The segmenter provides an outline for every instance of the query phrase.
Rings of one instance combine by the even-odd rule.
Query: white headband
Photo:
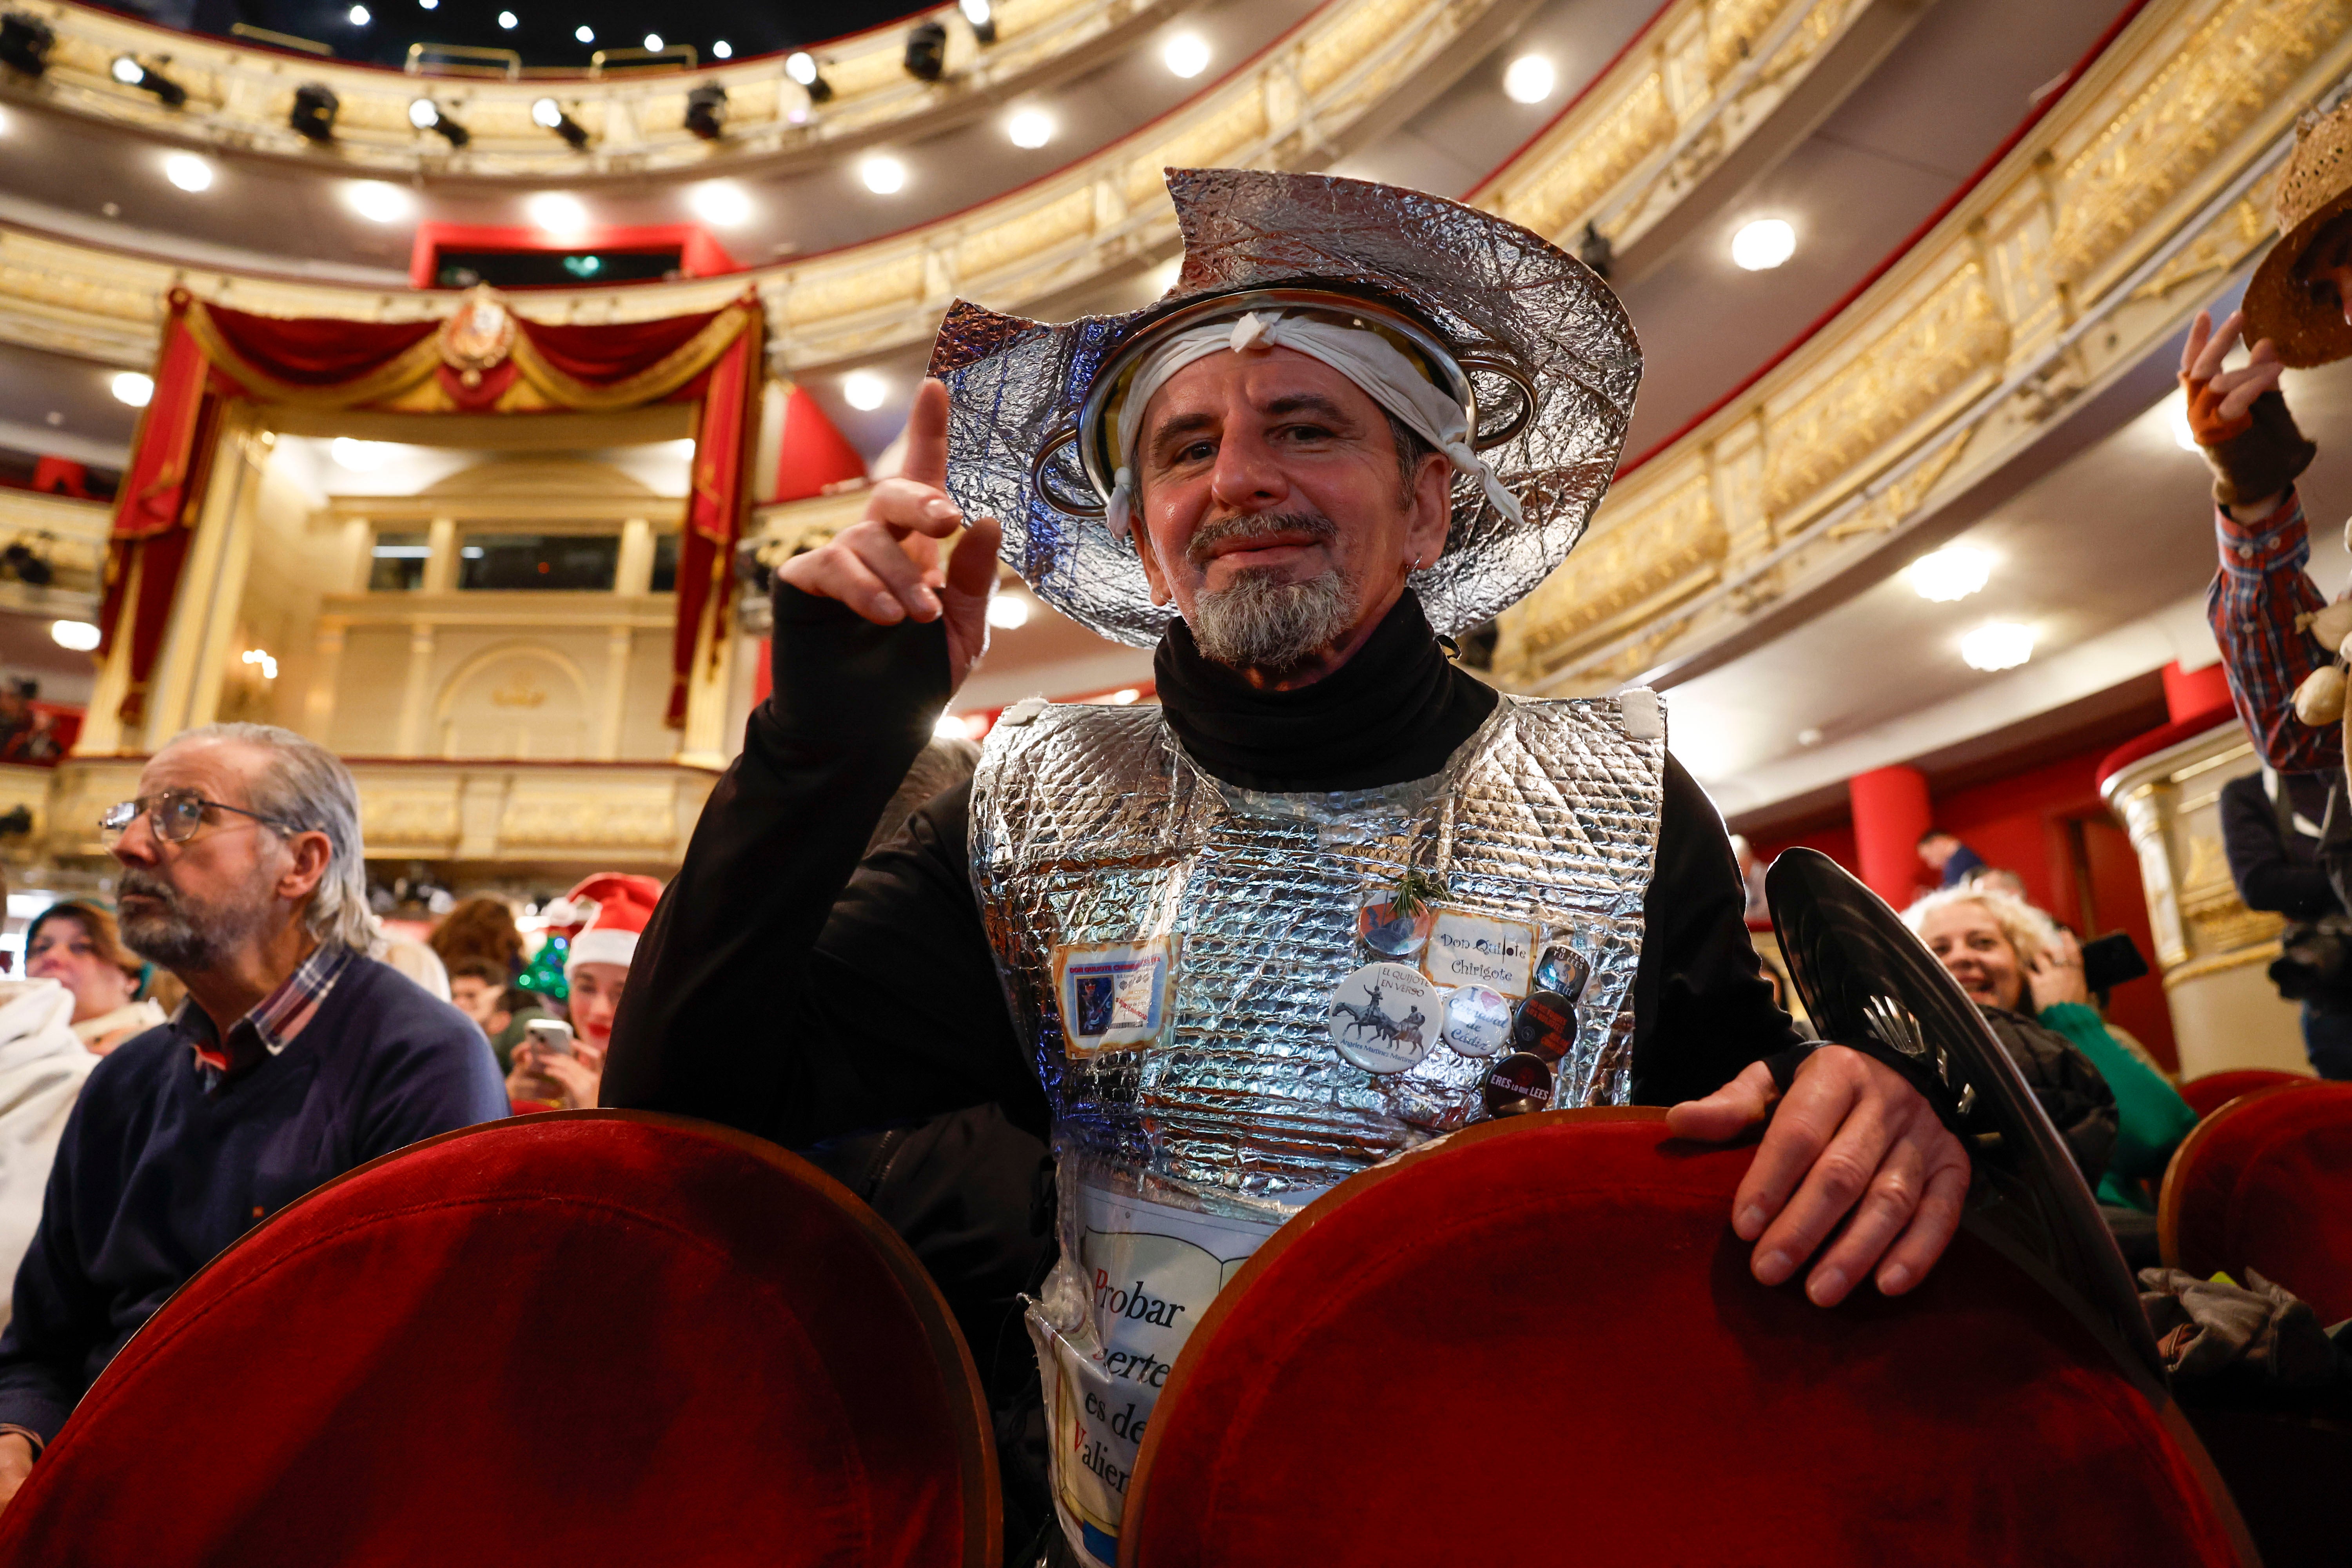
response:
[[[1135,489],[1132,465],[1142,416],[1155,393],[1181,370],[1224,348],[1238,353],[1258,346],[1288,348],[1318,360],[1342,374],[1446,457],[1456,471],[1475,475],[1489,500],[1516,526],[1524,521],[1520,503],[1470,443],[1466,411],[1423,375],[1399,350],[1372,330],[1341,326],[1309,317],[1247,312],[1231,322],[1216,321],[1177,332],[1153,349],[1135,371],[1115,421],[1115,448],[1118,463],[1105,518],[1115,538],[1128,539]]]

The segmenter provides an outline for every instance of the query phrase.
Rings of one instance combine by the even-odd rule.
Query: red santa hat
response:
[[[630,965],[642,931],[652,915],[661,891],[661,882],[648,876],[606,872],[588,877],[546,911],[553,927],[570,937],[571,945],[564,963],[567,978],[580,964],[592,963]]]

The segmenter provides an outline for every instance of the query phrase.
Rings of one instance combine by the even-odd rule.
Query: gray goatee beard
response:
[[[173,972],[202,972],[215,967],[259,930],[264,916],[257,899],[244,906],[214,907],[181,892],[153,874],[136,868],[124,871],[117,885],[116,895],[139,894],[153,900],[161,908],[153,911],[122,912],[120,930],[125,945],[137,954]]]
[[[1202,655],[1219,663],[1278,675],[1289,672],[1339,641],[1353,626],[1360,608],[1358,596],[1334,568],[1308,580],[1286,581],[1273,568],[1243,570],[1227,588],[1198,595],[1189,626]],[[1318,513],[1239,516],[1202,529],[1190,542],[1188,559],[1204,566],[1214,545],[1234,539],[1306,531],[1325,542],[1337,536],[1337,526]]]

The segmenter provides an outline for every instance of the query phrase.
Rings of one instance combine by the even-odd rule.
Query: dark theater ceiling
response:
[[[420,42],[517,49],[528,66],[586,68],[599,48],[639,47],[648,32],[657,32],[667,45],[692,44],[706,62],[722,40],[733,58],[782,50],[865,30],[920,10],[902,0],[797,0],[785,4],[761,4],[754,0],[690,0],[687,5],[657,6],[619,0],[442,0],[429,5],[410,0],[156,0],[151,4],[111,7],[166,26],[227,37],[238,23],[324,44],[341,58],[398,66],[411,44]],[[514,27],[501,26],[501,13],[514,17]],[[587,42],[576,36],[583,26],[593,35]]]

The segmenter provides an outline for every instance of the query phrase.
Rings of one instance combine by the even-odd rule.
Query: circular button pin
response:
[[[1447,1021],[1444,1037],[1449,1047],[1465,1057],[1482,1058],[1493,1057],[1509,1037],[1512,1015],[1511,1003],[1499,994],[1481,986],[1466,986],[1454,990],[1447,998]]]
[[[1360,904],[1358,916],[1359,937],[1367,948],[1386,957],[1402,958],[1418,953],[1425,946],[1434,924],[1435,914],[1425,902],[1417,905],[1413,914],[1399,913],[1391,896],[1382,895]]]
[[[1553,943],[1543,949],[1535,972],[1535,984],[1538,989],[1557,992],[1571,1002],[1579,999],[1590,975],[1590,961],[1567,943]]]
[[[1362,966],[1342,981],[1332,995],[1328,1017],[1332,1043],[1343,1058],[1370,1073],[1385,1074],[1409,1071],[1424,1058],[1445,1030],[1447,1011],[1444,997],[1419,971],[1399,963],[1376,963]]]
[[[1533,1113],[1549,1109],[1554,1095],[1552,1068],[1549,1063],[1530,1053],[1516,1052],[1497,1061],[1487,1076],[1484,1087],[1484,1102],[1490,1116],[1499,1117]]]
[[[1515,1049],[1533,1053],[1554,1062],[1566,1055],[1574,1043],[1577,1026],[1576,1009],[1568,997],[1554,991],[1538,991],[1520,1004],[1512,1026],[1511,1039]]]

